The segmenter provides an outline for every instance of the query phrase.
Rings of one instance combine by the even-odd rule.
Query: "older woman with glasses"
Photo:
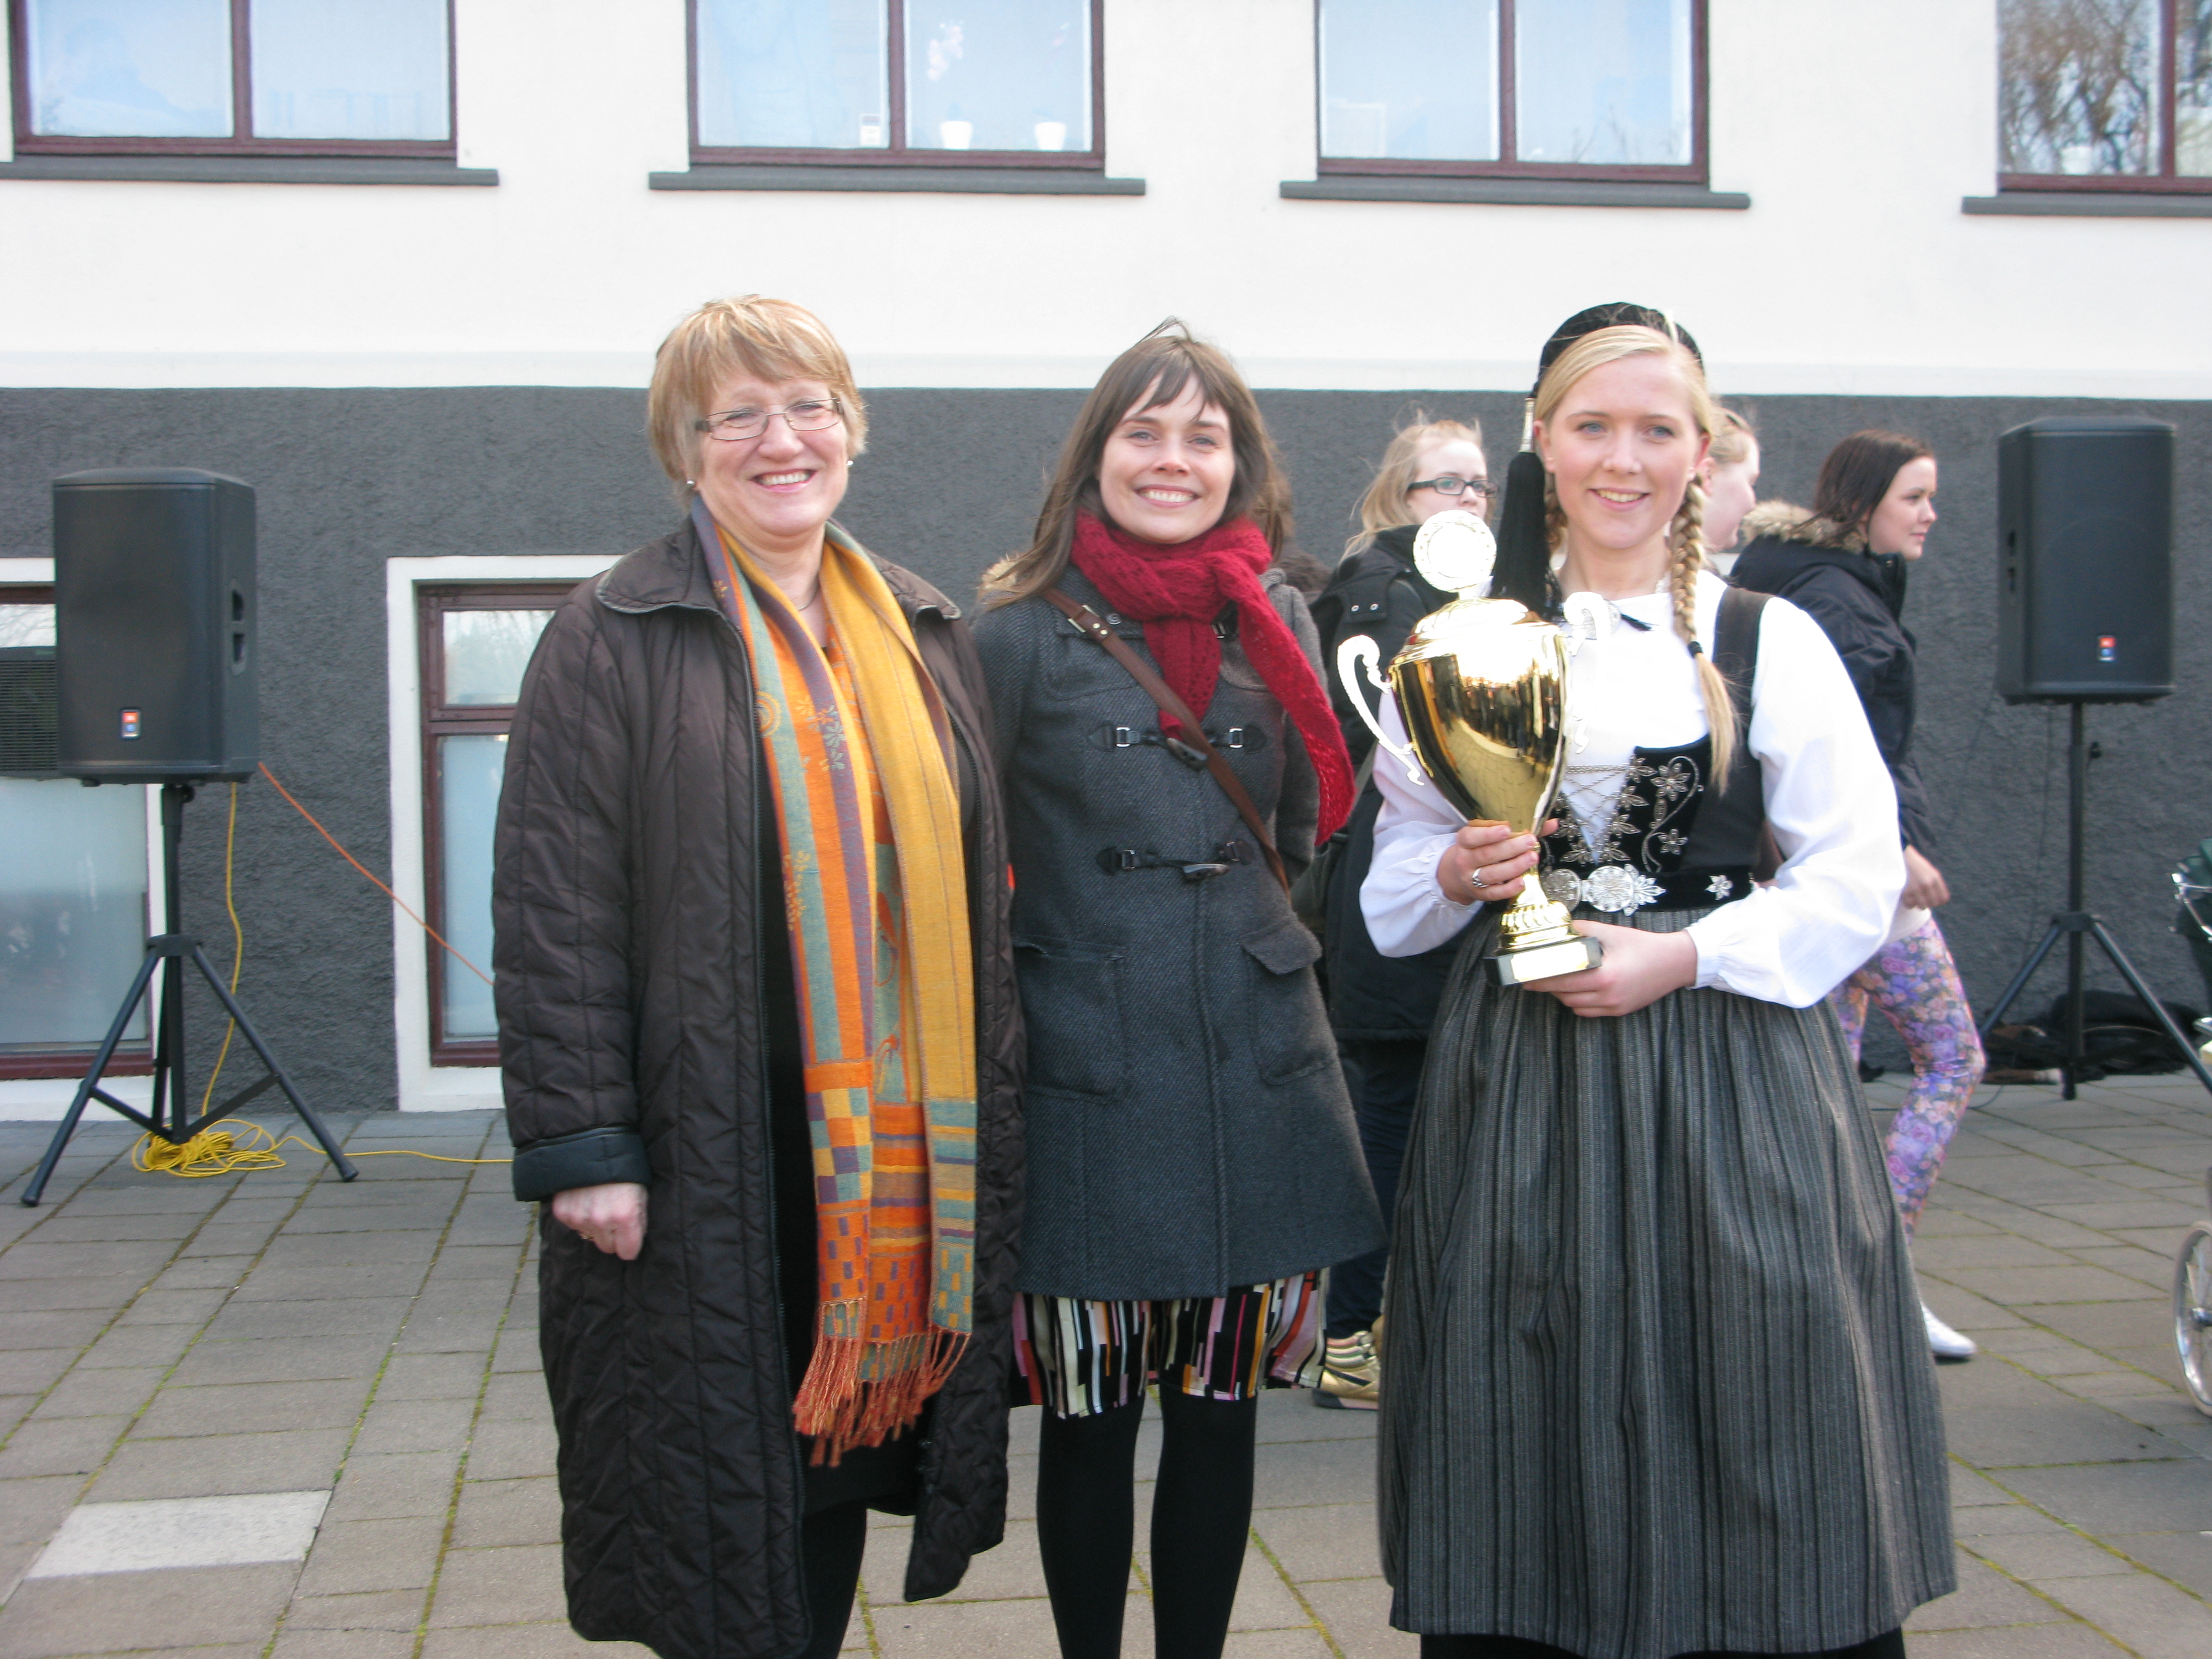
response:
[[[498,819],[494,911],[501,1041],[518,1199],[544,1201],[541,1346],[556,1417],[569,1620],[587,1639],[640,1641],[669,1659],[834,1655],[847,1629],[871,1508],[915,1516],[907,1595],[942,1595],[1003,1531],[1012,1265],[1018,1216],[1019,1023],[1007,926],[1006,851],[981,669],[957,607],[911,574],[869,553],[833,522],[866,417],[845,355],[817,318],[792,303],[754,296],[702,307],[660,346],[647,405],[653,448],[688,504],[684,524],[574,592],[550,623],[521,687]]]

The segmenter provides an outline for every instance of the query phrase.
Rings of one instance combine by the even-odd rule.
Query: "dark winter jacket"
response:
[[[549,625],[525,678],[512,731],[497,828],[494,912],[501,1052],[518,1197],[534,1200],[575,1186],[632,1179],[650,1188],[644,1251],[625,1264],[545,1218],[543,1226],[541,1344],[557,1431],[570,1622],[588,1639],[641,1641],[670,1659],[740,1659],[796,1652],[809,1637],[798,1546],[805,1492],[780,1306],[761,933],[781,894],[762,892],[758,854],[775,824],[756,736],[754,684],[744,642],[715,602],[698,538],[688,525],[572,593]],[[1011,1290],[1019,1213],[1019,1022],[1006,921],[1005,825],[990,767],[988,698],[958,608],[907,572],[881,562],[956,731],[975,953],[980,1051],[975,1332],[963,1363],[929,1407],[906,1591],[909,1598],[944,1594],[1002,1533]]]
[[[1413,957],[1386,957],[1375,948],[1359,905],[1359,890],[1370,866],[1381,795],[1370,781],[1343,831],[1344,842],[1330,875],[1325,936],[1324,981],[1333,1029],[1345,1041],[1425,1040],[1434,1020],[1443,985],[1464,939],[1457,939]],[[1356,766],[1376,747],[1373,733],[1348,702],[1350,693],[1334,667],[1341,641],[1361,634],[1373,638],[1380,652],[1379,666],[1385,671],[1419,619],[1456,597],[1428,584],[1413,566],[1412,550],[1419,526],[1404,525],[1381,532],[1346,560],[1313,608],[1332,698]],[[1381,693],[1364,686],[1369,708],[1377,708]],[[1376,757],[1379,767],[1398,764],[1386,754]]]
[[[1742,522],[1746,550],[1736,559],[1729,578],[1736,586],[1784,597],[1812,616],[1835,646],[1861,698],[1871,729],[1891,774],[1898,796],[1902,842],[1931,856],[1934,841],[1929,798],[1911,754],[1915,713],[1915,640],[1900,621],[1907,568],[1899,555],[1877,556],[1844,544],[1856,539],[1784,502],[1760,503]]]
[[[1346,1260],[1382,1243],[1382,1230],[1312,965],[1319,951],[1218,782],[1161,745],[1157,706],[1120,664],[1040,597],[983,611],[975,633],[991,690],[1014,857],[1014,939],[1030,1044],[1024,1115],[1029,1163],[1021,1288],[1082,1299],[1208,1297]],[[1310,859],[1317,810],[1316,775],[1296,732],[1231,635],[1203,725],[1270,826],[1293,877]],[[1140,623],[1118,617],[1091,583],[1071,569],[1059,585],[1147,655]],[[1279,581],[1270,595],[1311,657],[1315,644],[1304,600]]]
[[[1350,694],[1336,670],[1335,653],[1341,641],[1359,634],[1373,638],[1380,651],[1379,672],[1384,672],[1420,619],[1457,597],[1427,583],[1414,566],[1412,550],[1420,526],[1408,524],[1376,532],[1363,547],[1346,557],[1311,608],[1327,683],[1352,763],[1358,767],[1375,744],[1372,731],[1349,703]],[[1380,694],[1366,686],[1367,707],[1374,708]]]

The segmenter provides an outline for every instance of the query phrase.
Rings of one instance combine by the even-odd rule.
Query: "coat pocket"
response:
[[[1115,947],[1032,937],[1014,939],[1017,975],[1027,1032],[1027,1081],[1033,1087],[1100,1095],[1112,1095],[1123,1088],[1128,1070],[1123,1016],[1122,956]]]
[[[1335,1062],[1335,1048],[1316,981],[1309,970],[1323,952],[1320,940],[1296,918],[1287,918],[1265,932],[1243,940],[1243,949],[1257,966],[1251,975],[1253,1042],[1263,1081],[1282,1083]]]

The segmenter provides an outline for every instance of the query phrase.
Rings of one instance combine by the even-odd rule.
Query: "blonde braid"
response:
[[[1567,529],[1566,517],[1559,496],[1555,479],[1547,469],[1545,477],[1545,525],[1547,545],[1549,551],[1556,554],[1565,543]]]
[[[1697,580],[1706,562],[1701,538],[1705,498],[1702,488],[1693,476],[1686,488],[1683,501],[1670,526],[1668,578],[1675,631],[1692,649],[1711,735],[1711,781],[1716,792],[1726,787],[1738,738],[1734,702],[1728,683],[1697,636],[1695,625]]]

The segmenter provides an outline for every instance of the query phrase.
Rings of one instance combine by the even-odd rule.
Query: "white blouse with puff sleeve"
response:
[[[1784,860],[1774,882],[1720,908],[1687,929],[1698,953],[1697,984],[1796,1007],[1810,1006],[1875,954],[1887,939],[1905,878],[1893,789],[1850,681],[1830,641],[1810,617],[1776,597],[1763,608],[1748,747],[1762,765],[1765,811]],[[1664,748],[1691,743],[1709,730],[1692,659],[1673,628],[1670,598],[1664,592],[1614,602],[1620,614],[1649,625],[1644,632],[1621,623],[1588,663],[1573,705],[1583,744],[1571,758],[1581,763],[1625,763],[1634,747]],[[1437,880],[1437,864],[1463,821],[1431,782],[1409,783],[1403,765],[1383,755],[1374,774],[1383,799],[1361,904],[1376,947],[1387,957],[1415,955],[1455,937],[1478,910],[1447,899]],[[1711,574],[1700,575],[1696,611],[1700,640],[1711,641],[1724,584]],[[1382,722],[1394,742],[1404,744],[1404,725],[1394,699],[1385,699]]]

